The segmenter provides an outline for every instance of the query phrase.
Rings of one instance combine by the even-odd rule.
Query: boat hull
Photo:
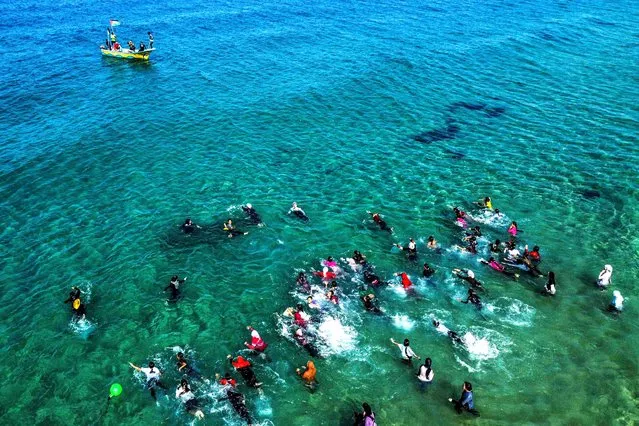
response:
[[[139,52],[132,52],[127,49],[123,49],[119,51],[104,49],[100,49],[103,56],[113,57],[118,58],[134,60],[141,60],[145,61],[149,60],[150,54],[156,49],[149,49]]]

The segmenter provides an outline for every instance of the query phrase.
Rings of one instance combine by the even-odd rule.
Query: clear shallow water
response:
[[[638,117],[637,100],[638,17],[633,3],[563,2],[415,4],[408,3],[195,3],[177,6],[111,3],[108,13],[102,5],[22,3],[0,5],[4,18],[0,30],[4,83],[0,88],[1,169],[3,274],[0,413],[3,423],[92,424],[99,418],[110,383],[119,381],[125,390],[103,419],[106,424],[190,423],[170,394],[157,408],[126,363],[154,359],[167,370],[164,381],[172,387],[180,379],[173,369],[174,346],[187,347],[198,368],[207,376],[226,370],[225,355],[242,347],[246,324],[254,324],[269,343],[270,361],[255,360],[257,376],[264,382],[264,395],[245,389],[250,410],[264,424],[346,424],[356,401],[369,400],[382,424],[415,424],[437,417],[441,422],[623,424],[637,420],[637,310],[633,295],[638,277],[637,202]],[[558,278],[558,297],[549,300],[536,294],[544,281],[524,277],[516,284],[478,265],[474,257],[445,250],[441,256],[421,250],[421,259],[438,269],[431,283],[417,281],[418,297],[408,297],[392,286],[377,293],[389,319],[364,314],[356,297],[356,283],[343,280],[342,308],[323,330],[330,338],[330,356],[317,362],[320,390],[310,396],[293,372],[308,356],[280,334],[277,315],[297,300],[291,292],[297,270],[318,268],[322,256],[344,257],[359,248],[384,278],[405,269],[415,278],[421,269],[390,250],[392,243],[435,235],[446,248],[458,242],[461,230],[451,225],[449,209],[486,195],[524,230],[521,241],[542,246],[543,270],[552,267]],[[103,60],[96,50],[111,12],[120,10],[122,38],[154,31],[158,50],[149,65]],[[187,215],[202,224],[219,224],[229,216],[242,219],[237,206],[251,201],[267,223],[244,238],[229,240],[217,232],[204,242],[181,238],[177,227]],[[410,337],[416,353],[432,357],[437,381],[425,395],[419,393],[410,370],[401,364],[387,339]],[[452,267],[472,268],[489,289],[485,318],[456,301],[466,290],[449,275]],[[62,304],[71,284],[90,289],[89,319],[96,327],[90,335],[69,325],[68,307]],[[627,298],[626,312],[616,320],[602,312],[611,297],[591,285],[603,263],[613,263],[615,284]],[[481,419],[458,417],[445,401],[465,379],[473,382]],[[215,387],[202,386],[199,393],[206,402],[207,424],[238,423],[224,403],[215,402]],[[455,347],[429,325],[433,314],[454,330],[475,336],[471,351]],[[173,274],[189,275],[182,301],[169,307],[161,290]],[[380,210],[397,233],[390,237],[367,222],[366,209]],[[312,219],[307,225],[283,216],[295,199]],[[461,102],[505,110],[499,117],[460,106]],[[411,138],[427,131],[426,136],[450,136],[426,145]],[[484,225],[487,237],[505,239],[504,229]],[[601,198],[585,199],[583,190],[599,190]]]

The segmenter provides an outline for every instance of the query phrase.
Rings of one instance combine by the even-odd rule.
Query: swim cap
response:
[[[469,278],[473,278],[474,280],[475,276],[475,275],[473,271],[469,270],[468,270],[467,274]]]
[[[620,297],[621,295],[620,291],[616,290],[614,292],[613,290],[613,295],[616,297]]]
[[[73,307],[74,309],[78,309],[79,308],[81,303],[80,299],[75,299],[73,303]]]
[[[604,266],[604,269],[609,272],[612,272],[613,269],[611,265],[608,264]]]

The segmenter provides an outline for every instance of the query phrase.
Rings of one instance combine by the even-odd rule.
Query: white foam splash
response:
[[[324,356],[332,354],[337,354],[354,349],[355,347],[357,333],[354,327],[343,325],[341,321],[338,318],[326,317],[318,327],[318,334],[326,344],[321,346],[320,350]]]
[[[415,325],[415,321],[411,320],[407,315],[397,314],[393,316],[392,317],[394,326],[403,330],[409,330],[413,329]]]

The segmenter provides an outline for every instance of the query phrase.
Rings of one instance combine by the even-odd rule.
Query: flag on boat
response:
[[[110,20],[110,26],[118,26],[120,25],[120,21],[118,20]]]

